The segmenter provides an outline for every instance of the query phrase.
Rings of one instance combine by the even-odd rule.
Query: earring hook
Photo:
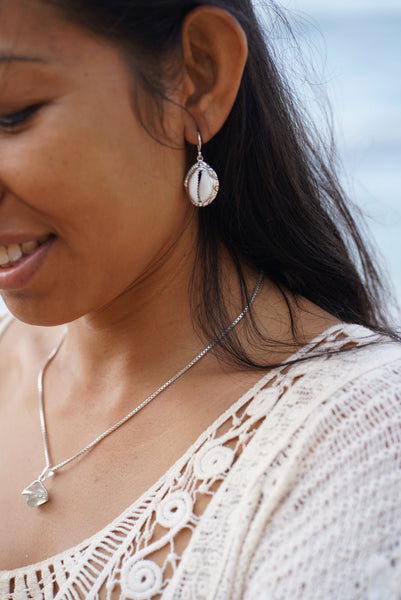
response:
[[[198,142],[197,146],[198,154],[197,159],[198,161],[203,160],[202,151],[201,153],[202,147],[202,140],[200,132],[198,130],[197,134],[198,138]]]

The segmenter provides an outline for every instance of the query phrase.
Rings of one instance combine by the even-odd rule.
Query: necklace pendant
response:
[[[49,498],[48,493],[45,487],[42,482],[38,479],[36,480],[22,491],[22,494],[28,506],[32,508],[37,507],[47,502]]]
[[[49,500],[49,496],[47,490],[44,485],[43,481],[50,477],[54,476],[54,471],[47,465],[43,470],[39,478],[22,491],[22,494],[28,506],[32,508],[40,506],[45,503]]]

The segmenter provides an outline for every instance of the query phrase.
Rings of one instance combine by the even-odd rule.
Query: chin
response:
[[[8,292],[2,294],[2,299],[7,309],[16,319],[29,325],[50,327],[68,323],[82,316],[78,311],[74,311],[71,307],[67,307],[65,300],[62,304],[53,300],[51,303],[36,297],[31,297],[24,292]]]

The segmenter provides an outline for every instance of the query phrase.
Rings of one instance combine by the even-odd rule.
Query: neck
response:
[[[193,255],[187,254],[179,261],[167,261],[138,281],[111,303],[68,324],[68,335],[52,368],[54,379],[58,376],[99,397],[99,392],[110,398],[111,392],[121,388],[123,382],[125,387],[153,389],[169,379],[199,353],[211,340],[201,339],[199,331],[195,328],[191,313],[188,283],[192,277]],[[240,303],[240,294],[231,262],[225,260],[225,280],[230,293],[232,308],[231,312],[233,321],[244,307]],[[212,361],[217,362],[214,357],[210,356],[196,368],[203,370]]]
[[[189,265],[184,264],[175,272],[174,276],[162,277],[152,274],[116,299],[111,304],[94,313],[86,315],[69,324],[64,353],[74,357],[77,370],[89,378],[100,372],[106,376],[114,373],[122,378],[132,378],[136,373],[138,377],[151,378],[154,371],[169,373],[201,349],[202,343],[194,329],[189,309],[188,280]]]

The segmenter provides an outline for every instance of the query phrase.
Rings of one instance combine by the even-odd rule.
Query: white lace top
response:
[[[0,573],[0,600],[81,600],[98,598],[144,600],[401,600],[401,345],[376,338],[358,325],[333,327],[295,355],[308,360],[272,370],[201,435],[199,439],[161,479],[102,531],[75,547],[35,565]],[[310,358],[314,351],[355,346],[359,348],[330,356]],[[186,531],[184,551],[176,537]],[[377,342],[363,347],[367,340]]]

